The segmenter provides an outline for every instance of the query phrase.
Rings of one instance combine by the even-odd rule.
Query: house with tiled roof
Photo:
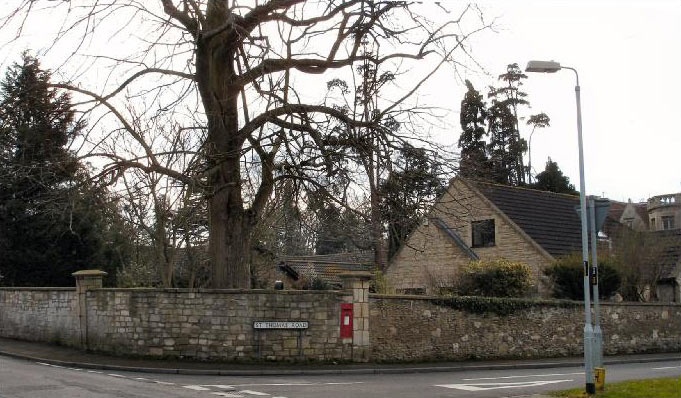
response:
[[[299,288],[315,288],[315,284],[321,288],[341,289],[342,285],[340,275],[355,272],[371,272],[375,271],[373,251],[359,251],[322,255],[294,256],[286,256],[279,259],[276,266],[277,270],[284,278],[284,285]]]
[[[441,196],[423,222],[411,235],[392,260],[386,272],[387,281],[398,293],[419,294],[429,294],[454,286],[459,270],[473,260],[503,258],[528,264],[531,269],[537,295],[547,296],[549,292],[543,282],[543,270],[557,258],[581,250],[581,221],[576,209],[579,205],[579,197],[575,196],[473,181],[457,177],[452,179],[446,192]]]
[[[656,286],[642,286],[643,291],[655,288],[656,297],[658,301],[673,302],[681,302],[681,193],[657,195],[649,198],[647,202],[636,203],[612,202],[610,208],[609,217],[619,222],[619,227],[643,234],[643,245],[640,249],[646,257],[645,266],[641,267],[641,271],[646,273],[642,278],[647,281],[657,280]],[[614,231],[608,231],[608,235],[617,238],[623,235]],[[619,231],[626,235],[627,231]]]
[[[645,231],[649,230],[649,219],[647,206],[647,202],[635,203],[631,201],[623,202],[611,201],[609,212],[609,217],[614,220],[636,231]]]

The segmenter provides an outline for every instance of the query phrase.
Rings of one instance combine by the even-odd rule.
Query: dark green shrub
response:
[[[553,284],[553,297],[561,299],[584,300],[584,272],[581,254],[576,253],[559,259],[553,264],[544,270],[544,274],[549,277]],[[619,271],[614,267],[612,259],[607,257],[599,258],[598,272],[599,270],[599,298],[608,298],[619,290],[621,282],[621,277]]]
[[[527,295],[532,286],[529,266],[523,263],[510,261],[506,259],[501,258],[493,260],[471,262],[463,271],[459,281],[459,293],[462,295],[473,296],[496,297],[522,297]]]

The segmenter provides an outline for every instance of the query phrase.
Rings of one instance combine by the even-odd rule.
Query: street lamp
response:
[[[525,72],[554,73],[562,69],[567,69],[571,70],[575,73],[576,81],[575,89],[576,101],[579,156],[580,188],[580,203],[581,227],[582,249],[582,258],[584,270],[584,299],[585,315],[584,338],[584,354],[586,385],[586,392],[589,394],[595,394],[593,355],[594,332],[591,321],[590,285],[589,280],[588,247],[587,217],[585,188],[583,144],[582,135],[582,125],[580,92],[579,77],[576,69],[570,67],[562,66],[558,62],[552,61],[539,61],[533,60],[528,62]]]

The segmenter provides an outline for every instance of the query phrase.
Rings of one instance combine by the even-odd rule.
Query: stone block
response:
[[[283,339],[283,348],[285,349],[289,349],[298,348],[298,339],[295,337],[287,337]]]

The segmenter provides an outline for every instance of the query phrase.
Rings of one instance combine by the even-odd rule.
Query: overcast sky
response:
[[[524,69],[528,59],[554,60],[578,70],[581,84],[586,188],[588,194],[603,195],[612,199],[640,201],[654,195],[681,192],[681,127],[678,122],[681,111],[681,0],[656,0],[568,1],[545,0],[541,1],[486,1],[480,3],[487,17],[497,16],[497,33],[486,32],[474,38],[471,44],[474,56],[493,77],[473,72],[467,76],[481,92],[511,63],[516,62]],[[551,127],[534,133],[531,146],[533,166],[537,172],[543,170],[547,157],[551,157],[579,189],[579,179],[574,74],[567,69],[554,74],[529,73],[524,88],[532,105],[531,113],[545,112],[552,118]],[[457,107],[465,87],[457,87]],[[526,139],[530,129],[524,129]]]
[[[481,93],[486,94],[488,85],[497,83],[496,77],[505,71],[507,63],[518,63],[523,69],[529,59],[554,60],[578,70],[581,84],[587,193],[624,201],[642,201],[654,195],[681,192],[681,127],[677,124],[681,113],[681,0],[524,0],[498,0],[478,2],[488,20],[496,17],[495,29],[479,33],[470,42],[472,54],[482,69],[459,70],[460,78],[455,80],[451,69],[440,73],[435,81],[426,86],[424,97],[434,99],[449,111],[447,131],[439,132],[443,140],[455,144],[459,133],[458,111],[465,89],[462,79],[469,79]],[[551,127],[536,131],[531,142],[533,168],[540,173],[548,157],[556,161],[575,186],[579,188],[578,154],[574,87],[576,79],[571,71],[564,70],[554,74],[530,74],[523,87],[533,107],[525,115],[544,112],[551,117]],[[25,48],[25,44],[14,43],[2,48],[5,55],[3,66]],[[34,44],[47,35],[42,25],[29,42]],[[442,1],[443,7],[459,10],[464,2]],[[531,131],[525,128],[521,132],[526,139]]]

